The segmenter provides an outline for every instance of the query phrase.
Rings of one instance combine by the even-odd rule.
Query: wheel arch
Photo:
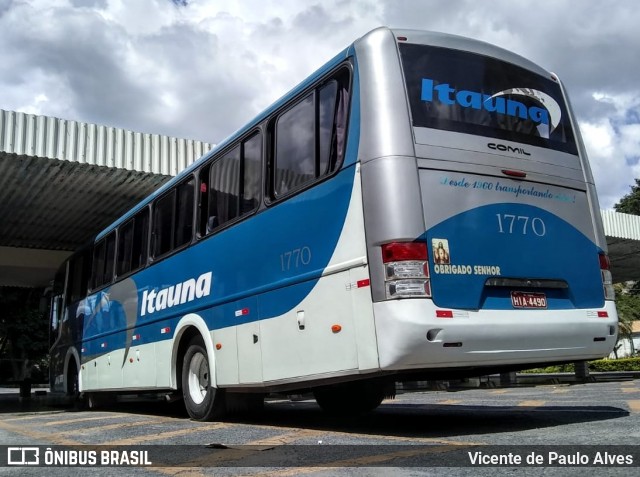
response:
[[[193,313],[184,316],[178,323],[175,329],[171,357],[171,380],[170,385],[172,389],[179,389],[181,385],[182,361],[190,341],[195,336],[200,335],[203,340],[207,352],[209,363],[209,368],[214,371],[210,373],[211,385],[217,387],[215,360],[214,349],[211,334],[205,321],[200,315]]]
[[[79,354],[75,346],[70,346],[67,350],[65,357],[64,365],[63,378],[63,387],[65,395],[68,392],[70,368],[73,360],[76,370],[78,382],[78,391],[83,392],[82,373],[80,373],[81,367],[81,363]]]

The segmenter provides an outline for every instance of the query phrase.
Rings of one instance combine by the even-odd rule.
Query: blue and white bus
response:
[[[437,33],[379,28],[357,40],[258,117],[117,220],[65,263],[55,279],[51,321],[51,390],[100,397],[101,393],[158,392],[183,396],[191,418],[211,421],[240,401],[259,407],[265,393],[313,391],[320,406],[335,413],[375,409],[398,380],[466,377],[607,356],[617,339],[617,316],[597,196],[577,122],[559,78],[522,57],[483,42]]]

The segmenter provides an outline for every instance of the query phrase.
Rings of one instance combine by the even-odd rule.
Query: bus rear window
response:
[[[524,68],[489,57],[457,50],[413,44],[399,44],[403,67],[408,93],[413,126],[458,132],[530,144],[573,154],[577,154],[575,142],[559,84],[553,80],[539,75]]]

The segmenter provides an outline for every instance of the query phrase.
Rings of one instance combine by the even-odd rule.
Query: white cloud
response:
[[[360,35],[380,25],[434,30],[474,37],[510,49],[559,74],[567,86],[585,136],[603,206],[609,207],[619,199],[640,172],[637,168],[640,110],[638,106],[640,66],[639,10],[634,2],[585,0],[578,3],[568,0],[540,3],[493,0],[491,8],[474,0],[429,1],[397,0],[249,0],[233,2],[189,0],[185,6],[170,0],[0,0],[0,51],[4,52],[0,69],[0,107],[218,143]]]
[[[640,123],[629,123],[630,118],[638,118],[640,114],[640,95],[636,96],[627,94],[615,95],[597,92],[592,95],[595,101],[605,103],[613,107],[613,113],[590,121],[584,121],[580,123],[580,127],[588,153],[595,178],[601,206],[605,208],[611,208],[624,195],[629,192],[629,187],[634,184],[634,178],[640,177]]]

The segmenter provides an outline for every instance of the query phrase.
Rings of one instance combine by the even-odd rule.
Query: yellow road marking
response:
[[[462,400],[454,399],[448,399],[446,400],[438,401],[437,404],[442,405],[458,404],[462,402]]]
[[[631,411],[635,413],[638,412],[640,412],[640,400],[629,400],[627,402]]]
[[[306,437],[316,436],[323,433],[324,431],[305,429],[297,429],[291,432],[271,437],[251,441],[242,445],[261,446],[272,446],[288,444]]]
[[[432,454],[448,452],[466,447],[472,447],[473,445],[469,444],[464,446],[437,446],[427,449],[423,447],[419,449],[412,449],[361,457],[343,459],[338,461],[330,462],[330,466],[300,467],[296,467],[285,470],[281,470],[254,474],[248,474],[252,477],[283,477],[300,475],[324,471],[330,471],[334,470],[338,467],[365,467],[381,463],[400,458],[406,458],[418,456],[426,454]]]
[[[141,427],[146,426],[152,424],[158,424],[169,421],[168,419],[149,419],[149,420],[130,422],[121,423],[83,428],[69,430],[60,432],[56,432],[56,434],[61,435],[73,435],[84,434],[93,431],[106,431],[130,427]]]
[[[120,439],[104,443],[101,445],[133,445],[153,441],[177,437],[193,433],[226,428],[231,427],[231,424],[221,423],[213,424],[204,425],[187,429],[183,429],[133,437]]]
[[[540,400],[524,400],[526,401],[522,401],[517,404],[518,407],[540,407],[545,405],[546,401]]]
[[[186,477],[203,477],[206,475],[197,469],[199,467],[215,467],[223,466],[230,462],[239,460],[253,454],[259,450],[255,446],[270,448],[279,445],[287,444],[308,436],[317,435],[323,431],[312,430],[296,429],[296,430],[279,435],[252,441],[239,445],[235,448],[230,448],[222,452],[217,452],[202,456],[188,462],[189,467],[160,467],[152,469],[164,475]],[[244,446],[254,446],[252,449]]]
[[[51,411],[49,412],[38,412],[33,414],[23,415],[18,415],[20,416],[4,419],[2,420],[6,421],[19,421],[35,419],[39,419],[45,416],[57,414],[63,414],[67,411]]]
[[[61,436],[57,433],[53,434],[49,432],[43,432],[32,429],[19,424],[15,424],[4,421],[0,421],[0,428],[10,432],[16,433],[34,440],[42,440],[52,443],[50,444],[65,445],[75,445],[79,444],[78,442]]]
[[[640,389],[632,388],[621,388],[621,392],[624,393],[636,393],[640,392]]]
[[[80,418],[62,420],[56,421],[52,421],[41,424],[44,426],[52,426],[69,424],[73,424],[83,422],[87,422],[97,420],[114,419],[118,418],[122,418],[126,416],[125,414],[114,414],[110,415],[106,415]]]
[[[552,391],[553,394],[562,394],[567,393],[569,392],[569,388],[557,388]]]
[[[495,395],[499,395],[508,393],[510,391],[507,389],[498,389],[490,392],[489,394]]]

